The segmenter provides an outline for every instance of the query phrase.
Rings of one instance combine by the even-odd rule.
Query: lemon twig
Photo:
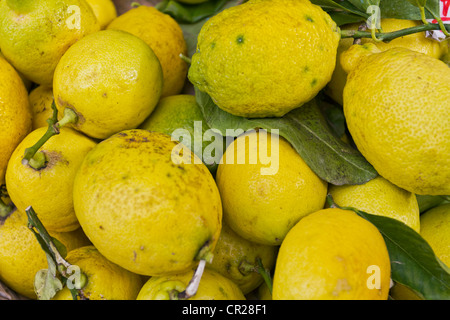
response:
[[[38,152],[39,149],[53,136],[60,133],[60,128],[69,123],[75,123],[78,121],[78,117],[76,113],[72,109],[66,108],[64,111],[64,115],[62,119],[58,121],[57,117],[58,113],[56,106],[53,100],[52,106],[53,112],[52,117],[47,120],[48,128],[44,135],[31,147],[25,149],[24,156],[22,160],[22,164],[29,165],[33,168],[37,170],[43,168],[47,160],[45,155],[42,151]]]
[[[239,268],[239,269],[244,275],[249,273],[250,272],[255,272],[261,275],[269,290],[272,295],[272,287],[273,289],[272,279],[269,270],[266,269],[263,264],[261,259],[259,257],[257,258],[256,259],[256,264],[252,264],[244,260],[240,263]]]
[[[443,25],[434,24],[428,23],[430,24],[425,24],[409,28],[402,29],[397,31],[382,33],[377,33],[376,35],[378,40],[388,42],[394,39],[408,35],[425,31],[442,30],[443,27],[446,32],[450,31],[450,25],[446,25],[442,24]],[[355,38],[353,39],[362,38],[373,38],[373,35],[371,31],[351,30],[341,30],[341,38]]]
[[[195,272],[193,276],[185,290],[172,297],[172,299],[179,300],[186,300],[195,295],[196,294],[205,268],[206,262],[207,261],[202,259],[199,263]]]

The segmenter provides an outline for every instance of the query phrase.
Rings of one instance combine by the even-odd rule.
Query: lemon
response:
[[[414,230],[419,233],[420,231],[420,213],[418,203],[415,195],[394,185],[382,177],[379,176],[361,185],[348,185],[338,186],[330,185],[329,192],[336,204],[342,207],[352,207],[370,214],[385,216],[401,221]]]
[[[161,64],[163,72],[163,86],[162,97],[178,94],[182,91],[186,78],[188,68],[186,62],[180,58],[180,54],[187,55],[187,47],[182,30],[178,23],[170,16],[161,12],[153,7],[141,5],[124,13],[112,21],[107,28],[121,30],[129,32],[139,37],[151,47],[158,58]]]
[[[53,97],[53,92],[52,87],[41,85],[31,90],[29,94],[29,99],[31,107],[32,115],[32,130],[42,127],[48,127],[47,120],[52,117],[53,113],[52,107]]]
[[[445,45],[429,37],[426,37],[426,32],[421,32],[397,38],[389,42],[377,42],[376,45],[382,52],[394,47],[402,47],[419,52],[423,53],[435,58],[440,58],[445,51]],[[340,40],[337,52],[337,59],[336,66],[331,79],[325,88],[325,92],[335,101],[342,105],[343,103],[343,91],[345,86],[347,75],[341,66],[340,59],[341,54],[349,48],[353,43],[354,38],[346,38]],[[400,19],[382,19],[380,21],[383,32],[390,32],[413,27],[423,24],[421,21]],[[340,28],[347,30],[357,30],[359,25],[360,24],[349,24]],[[370,43],[374,43],[373,39],[363,38],[361,40],[361,44]]]
[[[234,282],[218,273],[212,270],[205,268],[196,294],[187,300],[246,300],[245,296]],[[167,300],[175,298],[176,295],[184,291],[188,285],[194,274],[194,270],[190,270],[183,273],[158,277],[151,277],[144,285],[139,293],[137,300]]]
[[[198,36],[197,49],[188,72],[188,78],[199,90],[209,94],[218,107],[234,115],[246,117],[279,117],[309,101],[323,88],[330,79],[335,65],[337,48],[340,37],[339,29],[329,15],[318,6],[312,4],[308,1],[266,0],[251,0],[243,4],[227,8],[209,19],[203,26]]]
[[[427,211],[421,215],[421,236],[426,240],[433,250],[435,254],[445,265],[450,266],[450,204],[447,203],[433,208]]]
[[[127,32],[115,30],[103,30],[84,37],[68,49],[59,62],[54,75],[53,91],[56,105],[62,115],[65,108],[70,108],[78,114],[78,121],[73,127],[93,138],[104,139],[120,131],[137,127],[150,115],[160,98],[162,87],[162,75],[161,66],[157,58],[149,46],[139,38]]]
[[[9,195],[12,201],[19,210],[24,211],[29,206],[33,206],[41,221],[47,229],[61,232],[73,230],[80,227],[73,206],[73,182],[77,171],[86,155],[96,144],[93,140],[70,128],[61,128],[60,133],[56,135],[40,148],[40,152],[44,153],[46,160],[44,167],[37,169],[21,162],[26,148],[33,145],[42,137],[48,128],[42,127],[33,131],[25,137],[15,150],[10,159],[6,174],[6,184]]]
[[[394,48],[381,52],[372,44],[353,46],[341,55],[341,64],[349,73],[344,92],[344,113],[349,131],[357,147],[364,157],[371,163],[381,176],[403,189],[419,195],[443,195],[450,194],[450,134],[450,111],[448,101],[450,101],[450,70],[445,63],[435,58],[403,48]]]
[[[228,146],[219,165],[216,176],[216,180],[223,203],[224,221],[238,234],[247,240],[266,245],[279,245],[289,230],[303,217],[324,207],[327,191],[327,183],[319,178],[308,166],[294,149],[285,139],[274,134],[269,134],[265,131],[257,131],[253,130],[240,136]],[[264,155],[271,153],[270,162]]]
[[[258,287],[264,280],[259,273],[254,270],[245,269],[246,266],[250,267],[259,267],[258,259],[260,259],[262,266],[270,272],[274,268],[278,247],[258,244],[247,240],[241,237],[237,234],[225,223],[223,223],[221,233],[214,252],[214,256],[212,261],[207,267],[218,272],[236,283],[244,294],[247,294]]]
[[[220,197],[214,180],[204,164],[194,164],[194,155],[187,150],[183,151],[191,163],[179,163],[172,156],[173,149],[179,144],[166,134],[136,129],[123,131],[101,142],[88,153],[77,173],[74,184],[74,204],[76,215],[85,233],[96,247],[106,258],[128,270],[139,274],[153,276],[184,271],[195,265],[197,259],[209,260],[219,237],[222,217],[222,207]]]
[[[77,41],[88,34],[98,31],[100,27],[94,14],[88,4],[83,0],[63,0],[59,1],[33,0],[10,0],[0,2],[0,48],[7,60],[28,79],[38,84],[51,85],[54,71],[58,62],[66,50]]]
[[[0,57],[0,120],[0,185],[4,182],[5,175],[8,161],[14,150],[23,138],[31,131],[32,125],[32,115],[27,91],[20,77],[14,68],[4,59]]]
[[[143,284],[141,276],[128,271],[111,262],[102,256],[94,246],[90,245],[77,248],[69,252],[66,259],[69,263],[80,268],[81,272],[87,277],[87,283],[82,289],[84,298],[90,300],[135,300]],[[66,287],[56,293],[52,300],[73,300],[70,290]]]
[[[4,282],[9,288],[30,299],[37,299],[34,289],[34,279],[35,275],[39,270],[48,268],[46,256],[35,236],[27,226],[27,217],[25,212],[16,210],[4,220],[0,220],[0,280]],[[79,228],[73,231],[61,233],[57,232],[49,231],[50,235],[60,241],[66,248],[68,252],[79,247],[90,244],[82,229]]]
[[[212,133],[210,139],[207,135],[211,132],[196,101],[195,96],[186,94],[180,94],[161,98],[155,109],[151,114],[139,127],[143,129],[165,133],[176,139],[179,138],[177,134],[178,130],[185,130],[190,134],[187,138],[183,135],[181,141],[193,151],[205,164],[212,173],[216,172],[222,154],[219,150],[215,150],[214,154],[209,154],[208,152],[211,141],[218,141],[223,146],[221,150],[225,150],[225,142],[220,133]],[[196,143],[196,141],[202,141],[202,143]]]
[[[106,28],[109,23],[117,17],[117,11],[113,1],[111,0],[85,0],[90,6],[99,23],[101,29]]]
[[[302,219],[291,229],[280,247],[275,268],[273,283],[273,300],[385,300],[388,296],[390,281],[390,262],[388,252],[383,237],[375,226],[352,211],[333,208],[328,208],[313,213]]]
[[[258,301],[259,300],[273,300],[272,297],[272,295],[269,288],[265,282],[263,282],[257,289],[256,293]]]

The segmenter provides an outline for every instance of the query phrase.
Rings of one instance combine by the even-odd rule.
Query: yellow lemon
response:
[[[425,32],[421,32],[397,38],[389,42],[377,42],[377,47],[382,51],[384,51],[394,47],[402,47],[419,52],[423,53],[435,58],[440,58],[446,50],[444,44],[427,37]],[[325,88],[325,92],[335,101],[342,105],[343,103],[343,92],[348,74],[343,69],[340,62],[341,54],[352,46],[354,38],[346,38],[340,40],[337,52],[337,59],[336,66],[331,79]],[[398,19],[382,19],[380,21],[383,32],[390,32],[413,27],[423,24],[421,21]],[[360,24],[349,24],[351,25],[342,26],[341,29],[350,30],[357,30],[359,25]],[[370,43],[374,43],[373,39],[363,38],[361,40],[361,44]]]
[[[0,145],[0,185],[4,182],[5,175],[8,161],[14,150],[23,138],[31,131],[32,125],[32,115],[27,91],[20,77],[14,68],[4,59],[0,57]]]
[[[101,29],[103,29],[113,20],[117,17],[117,11],[114,2],[111,0],[85,0],[90,6],[99,23]]]
[[[0,219],[0,278],[9,288],[30,299],[37,299],[34,289],[34,279],[35,275],[39,270],[48,268],[46,256],[35,236],[27,226],[27,217],[25,212],[17,210],[5,219]],[[49,231],[50,235],[60,241],[66,248],[68,252],[76,248],[91,244],[80,227],[79,228],[73,231],[61,233],[57,232]]]
[[[74,184],[74,203],[76,215],[85,233],[96,247],[106,258],[128,270],[140,274],[153,276],[184,271],[195,265],[198,259],[209,260],[219,237],[222,217],[222,206],[218,190],[214,180],[205,165],[194,163],[194,154],[187,150],[183,151],[191,163],[178,162],[178,158],[172,156],[173,149],[178,145],[169,135],[136,129],[123,131],[101,142],[88,153],[77,173]]]
[[[234,282],[218,273],[212,270],[206,268],[202,275],[198,289],[195,295],[189,298],[188,300],[246,300],[245,296]],[[190,270],[179,274],[150,278],[144,285],[139,293],[137,300],[164,300],[177,299],[177,295],[185,290],[194,274],[194,270]]]
[[[61,232],[73,230],[80,227],[73,206],[73,182],[77,171],[86,155],[96,144],[93,140],[70,128],[61,128],[60,133],[56,135],[40,148],[38,152],[42,152],[45,157],[45,163],[42,168],[34,168],[27,164],[22,164],[22,159],[26,148],[35,144],[46,131],[47,127],[40,127],[26,136],[15,150],[9,161],[6,176],[6,182],[8,193],[12,201],[19,210],[24,211],[28,206],[32,206],[37,213],[41,221],[47,229]]]
[[[329,208],[315,212],[300,220],[290,231],[281,245],[277,259],[273,282],[273,300],[384,300],[388,298],[390,282],[390,262],[388,252],[383,237],[375,226],[352,211],[333,208]]]
[[[0,2],[0,48],[7,60],[28,79],[38,84],[51,85],[54,71],[58,62],[67,49],[78,40],[88,34],[98,31],[100,27],[92,10],[84,0],[65,0],[57,1],[35,0],[9,0]]]
[[[263,281],[262,276],[257,271],[251,269],[259,267],[258,258],[263,267],[269,272],[274,268],[278,247],[258,244],[247,240],[241,237],[237,234],[225,223],[223,223],[221,233],[214,252],[213,260],[207,267],[218,272],[224,276],[230,279],[237,284],[244,294],[247,294],[258,287]]]
[[[187,63],[180,58],[180,54],[187,55],[187,47],[182,30],[176,21],[170,16],[161,12],[153,7],[143,5],[136,8],[132,8],[112,21],[107,28],[121,30],[129,32],[139,37],[143,40],[153,49],[161,64],[163,72],[163,86],[162,97],[178,94],[182,91],[186,79],[187,71]]]
[[[433,250],[438,258],[445,264],[450,267],[450,204],[447,203],[433,208],[427,211],[421,215],[421,236],[426,240]]]
[[[242,135],[229,145],[224,154],[217,170],[216,180],[223,203],[224,220],[237,234],[246,239],[257,243],[269,245],[279,245],[289,230],[303,217],[324,207],[327,191],[327,183],[319,178],[285,139],[274,134],[269,134],[263,130],[257,131],[253,130]]]
[[[338,186],[330,185],[329,192],[336,204],[342,207],[352,207],[370,214],[385,216],[401,221],[414,230],[419,233],[420,231],[420,215],[418,203],[415,195],[394,185],[382,177],[379,176],[362,185],[348,185]]]
[[[394,48],[381,52],[372,44],[353,46],[341,55],[341,62],[345,70],[349,72],[344,92],[344,113],[349,131],[357,147],[364,157],[371,163],[381,176],[403,189],[419,195],[443,195],[450,194],[450,118],[450,110],[448,102],[450,98],[450,70],[445,63],[435,58],[404,48]]]
[[[199,90],[209,94],[218,107],[234,115],[248,117],[279,117],[310,100],[330,81],[335,65],[337,48],[340,37],[339,29],[329,15],[320,8],[308,1],[268,0],[251,0],[242,4],[225,9],[208,20],[203,26],[198,36],[197,49],[188,72],[188,78]]]
[[[32,115],[32,129],[34,130],[41,127],[48,127],[47,120],[52,117],[53,113],[52,107],[53,99],[53,92],[52,87],[41,85],[32,90],[29,94],[29,99],[31,107]]]
[[[150,47],[143,41],[137,37],[127,32],[115,30],[103,30],[85,37],[70,47],[61,59],[55,71],[53,87],[53,91],[56,105],[62,115],[65,108],[71,109],[77,113],[78,119],[77,123],[73,125],[76,129],[94,138],[104,139],[122,130],[136,128],[150,115],[160,98],[162,87],[162,72],[160,63]]]
[[[77,248],[69,252],[66,259],[71,265],[79,267],[81,271],[87,278],[87,283],[82,289],[82,298],[90,300],[135,300],[143,284],[141,276],[128,271],[111,262],[104,257],[99,252],[94,246],[90,245]],[[73,300],[70,290],[66,287],[56,293],[52,300]]]

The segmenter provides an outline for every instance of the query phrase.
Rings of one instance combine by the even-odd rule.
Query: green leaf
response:
[[[315,99],[279,118],[247,118],[235,116],[224,111],[215,105],[209,95],[195,88],[197,101],[209,126],[220,131],[223,136],[235,136],[240,134],[232,131],[236,129],[248,130],[259,128],[265,129],[269,132],[273,129],[278,129],[280,135],[286,139],[315,173],[324,180],[335,185],[350,184],[362,184],[374,178],[378,175],[374,169],[357,150],[342,141],[329,126],[320,110]]]
[[[419,8],[411,3],[409,0],[398,0],[394,1],[388,0],[381,0],[380,2],[381,18],[391,18],[413,20],[421,20],[421,14]],[[429,12],[427,12],[426,17],[429,19],[433,19],[433,15],[429,13],[432,12],[439,16],[439,0],[428,0],[425,7]]]
[[[47,260],[48,264],[48,269],[42,269],[37,272],[35,276],[34,282],[34,286],[35,292],[39,300],[51,300],[55,295],[59,291],[63,288],[63,284],[57,276],[57,269],[56,264],[53,259],[50,255],[46,253]]]
[[[391,262],[391,276],[392,280],[405,286],[411,289],[424,299],[431,300],[450,300],[450,275],[447,268],[443,268],[442,264],[436,256],[428,243],[415,231],[402,222],[388,217],[370,214],[353,208],[345,207],[341,209],[351,210],[370,222],[375,225],[382,235],[385,241]]]
[[[336,2],[337,1],[327,0],[311,0],[312,3],[318,5],[323,9],[328,12],[329,11],[348,12],[365,18],[369,18],[365,10],[360,10],[349,1],[347,0]]]
[[[159,3],[155,6],[158,10],[171,16],[177,21],[181,23],[195,23],[203,19],[211,16],[219,12],[222,7],[226,4],[227,0],[212,0],[204,2],[199,4],[193,5],[181,3],[177,1],[170,0],[166,0]]]

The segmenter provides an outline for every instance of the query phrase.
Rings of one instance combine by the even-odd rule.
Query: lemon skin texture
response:
[[[349,131],[358,149],[379,174],[400,188],[419,195],[443,195],[450,194],[450,134],[450,111],[448,101],[450,101],[450,69],[440,60],[403,48],[393,48],[381,53],[373,44],[355,45],[341,55],[341,62],[345,70],[350,71],[344,91],[344,113]]]
[[[246,117],[279,117],[309,101],[330,81],[335,65],[337,48],[340,37],[339,29],[327,13],[318,6],[312,4],[308,1],[252,0],[243,4],[226,9],[209,19],[203,26],[198,36],[197,49],[192,58],[192,62],[188,72],[189,81],[200,90],[209,94],[218,107],[234,115]]]
[[[137,127],[150,115],[160,98],[162,87],[162,73],[161,66],[157,58],[149,46],[139,38],[124,31],[112,30],[103,30],[85,37],[69,48],[60,61],[55,71],[53,86],[53,93],[59,113],[63,114],[65,108],[70,108],[78,114],[78,120],[73,127],[91,137],[98,139],[104,139],[120,131]]]
[[[236,284],[229,279],[214,271],[207,268],[205,268],[196,294],[187,300],[246,300],[244,295]],[[150,278],[144,285],[139,293],[137,300],[170,300],[170,291],[174,290],[179,293],[185,290],[194,274],[194,270],[174,275]]]
[[[313,213],[302,219],[292,228],[282,244],[277,259],[273,282],[273,300],[387,300],[390,282],[390,264],[388,252],[383,237],[375,226],[351,211],[334,208],[328,208]],[[370,266],[378,267],[379,287],[372,287],[368,285],[372,273],[367,271]]]
[[[188,67],[187,63],[180,58],[180,53],[187,57],[187,45],[182,30],[177,21],[167,14],[165,14],[153,7],[145,6],[140,6],[130,10],[116,18],[108,25],[107,29],[123,30],[137,36],[147,43],[152,49],[160,61],[163,72],[163,88],[161,96],[164,97],[179,94],[182,90],[185,84]]]
[[[0,56],[0,113],[1,117],[0,128],[0,184],[4,183],[5,175],[8,161],[14,150],[23,138],[31,131],[32,125],[32,114],[27,91],[20,77],[14,68],[4,59]]]
[[[242,264],[246,263],[255,267],[259,266],[257,259],[260,259],[262,264],[267,270],[271,271],[274,267],[278,250],[278,247],[269,245],[262,245],[246,240],[233,231],[226,223],[223,223],[221,233],[213,254],[214,254],[212,262],[206,266],[211,269],[214,270],[236,283],[244,294],[247,294],[258,287],[263,281],[262,277],[259,273],[242,269]]]
[[[45,253],[39,244],[35,236],[28,227],[28,221],[26,213],[21,211],[16,210],[4,220],[0,220],[0,257],[0,280],[4,283],[11,289],[25,297],[31,299],[37,299],[34,289],[34,279],[35,275],[39,270],[48,268],[48,265]],[[80,227],[79,228],[73,231],[60,233],[52,231],[48,231],[50,235],[60,241],[66,248],[68,252],[79,247],[91,244]]]
[[[420,215],[418,203],[415,195],[394,185],[382,177],[379,176],[361,185],[346,185],[340,186],[330,185],[328,192],[332,197],[335,203],[341,207],[352,207],[370,214],[385,216],[401,221],[414,230],[419,233],[420,231]]]
[[[229,145],[219,165],[216,176],[216,180],[223,204],[224,220],[238,235],[250,241],[267,245],[280,245],[288,231],[303,217],[324,207],[327,191],[327,183],[318,177],[308,166],[288,142],[280,136],[277,143],[271,135],[267,133],[267,139],[261,138],[261,132],[252,131],[238,137],[234,142]],[[257,155],[262,152],[269,152],[272,148],[272,144],[278,144],[278,154],[273,155],[270,166]],[[272,165],[272,170],[267,174],[262,175],[262,169],[267,169]],[[251,140],[257,141],[256,147],[251,144]],[[255,158],[252,164],[250,158]],[[275,147],[272,152],[277,153]],[[228,156],[234,152],[233,156]]]
[[[425,54],[438,59],[447,51],[444,44],[427,37],[425,32],[420,32],[394,39],[389,42],[377,42],[376,45],[382,52],[394,47],[402,47]],[[336,66],[331,79],[324,90],[326,94],[330,96],[333,100],[343,106],[343,92],[347,77],[346,73],[341,66],[340,59],[341,54],[352,46],[353,42],[352,38],[340,40],[337,52],[337,59]],[[381,19],[381,26],[384,32],[390,32],[413,27],[423,24],[421,21],[400,19]],[[357,30],[359,25],[360,24],[351,24],[340,27],[341,29],[350,30]],[[369,43],[375,43],[372,39],[364,38],[360,40],[362,44]]]
[[[217,242],[221,230],[222,208],[220,197],[215,182],[207,168],[202,163],[194,164],[194,154],[187,153],[192,163],[175,163],[172,159],[172,151],[178,144],[165,134],[138,129],[123,131],[99,143],[85,158],[76,176],[74,184],[74,208],[79,221],[86,234],[99,251],[108,259],[126,269],[139,274],[153,276],[185,271],[194,265],[198,259],[208,260]]]
[[[443,204],[427,211],[421,215],[421,225],[422,223],[421,236],[429,243],[436,255],[445,265],[450,266],[450,204]]]
[[[128,271],[111,262],[101,255],[94,246],[90,245],[77,248],[69,252],[66,259],[72,265],[78,266],[87,278],[87,283],[82,289],[84,297],[90,300],[135,300],[143,284],[143,281],[141,276]],[[52,300],[73,300],[70,290],[66,287],[56,293]]]
[[[0,1],[0,48],[7,60],[30,81],[39,84],[51,85],[54,72],[59,60],[68,48],[86,35],[93,33],[101,29],[99,24],[89,5],[83,0],[65,0],[61,1],[33,0],[17,1]],[[79,16],[79,26],[76,20]]]
[[[117,11],[114,2],[111,0],[86,0],[93,12],[99,24],[101,29],[105,29],[109,23],[117,17]]]
[[[42,127],[48,127],[48,119],[52,118],[53,114],[52,104],[53,102],[53,89],[49,86],[41,85],[31,90],[29,94],[29,99],[31,107],[32,115],[32,130]]]
[[[86,155],[96,144],[92,139],[70,128],[61,128],[59,134],[52,137],[40,148],[38,152],[42,151],[45,155],[47,161],[44,167],[37,170],[26,164],[22,164],[22,159],[26,148],[33,146],[46,132],[47,127],[41,127],[28,134],[15,150],[8,164],[6,175],[6,184],[9,196],[17,208],[24,212],[28,206],[32,206],[46,229],[61,232],[74,230],[80,226],[73,208],[73,182],[77,171]]]

